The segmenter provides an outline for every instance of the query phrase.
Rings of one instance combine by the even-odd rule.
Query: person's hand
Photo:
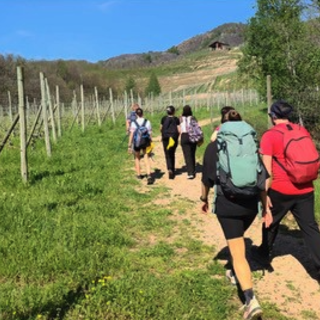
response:
[[[262,219],[264,223],[266,228],[267,228],[271,225],[273,221],[273,217],[270,209],[268,208],[262,212]]]
[[[201,212],[205,214],[207,214],[209,209],[208,200],[207,198],[202,198],[204,197],[200,196],[200,200],[203,202],[201,206]]]
[[[132,148],[130,147],[128,147],[128,154],[132,154]]]
[[[201,212],[205,214],[207,214],[209,209],[209,207],[208,203],[203,203],[201,206]]]

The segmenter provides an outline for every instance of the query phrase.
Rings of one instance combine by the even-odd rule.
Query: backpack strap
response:
[[[287,172],[287,171],[284,165],[280,162],[278,158],[274,156],[272,156],[272,160],[273,158],[277,164],[286,172]],[[286,129],[282,130],[278,128],[277,129],[273,128],[271,129],[269,129],[280,133],[283,135],[284,135],[285,131],[285,130]],[[286,125],[286,126],[288,130],[293,130],[292,126],[289,124]]]
[[[137,121],[136,119],[132,122],[136,125],[136,129],[139,129],[140,127],[140,126]]]
[[[146,119],[144,119],[144,121],[142,125],[142,126],[146,126],[146,124],[148,120]]]

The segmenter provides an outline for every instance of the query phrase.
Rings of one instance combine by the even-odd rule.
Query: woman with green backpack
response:
[[[239,144],[235,148],[238,154],[241,154],[241,144],[245,145],[255,142],[254,130],[250,125],[243,121],[239,113],[235,110],[229,110],[223,117],[221,125],[216,140],[208,145],[205,151],[203,162],[202,183],[202,193],[200,199],[203,203],[202,210],[204,213],[208,213],[208,196],[210,188],[215,187],[215,191],[214,211],[220,224],[225,236],[231,256],[231,263],[232,267],[226,271],[226,277],[230,280],[232,284],[239,284],[243,292],[245,298],[244,313],[244,320],[250,320],[257,319],[262,315],[262,310],[254,294],[250,267],[246,257],[244,234],[254,220],[258,212],[258,206],[261,190],[264,186],[256,184],[255,186],[251,185],[248,190],[243,186],[237,195],[238,186],[234,185],[231,180],[226,179],[226,185],[223,185],[222,177],[220,174],[223,164],[219,163],[219,153],[228,150],[232,153],[231,141],[227,137],[232,130],[235,130],[233,136],[240,127],[244,135],[238,139]],[[243,163],[247,163],[247,167],[242,169],[245,174],[249,176],[251,171],[257,170],[257,164],[251,164],[251,160]],[[239,169],[238,172],[227,172],[227,177],[235,176],[239,175]],[[232,165],[230,162],[236,162],[233,158],[229,163],[229,170]],[[256,171],[257,181],[260,173]],[[254,151],[258,155],[256,146]],[[261,174],[266,172],[262,169]],[[247,155],[249,159],[252,157]],[[264,181],[260,181],[262,185]]]

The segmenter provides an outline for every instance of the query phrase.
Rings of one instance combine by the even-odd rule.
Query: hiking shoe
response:
[[[255,246],[252,246],[251,249],[251,255],[253,259],[261,265],[265,267],[266,267],[270,266],[271,262],[271,255],[266,252],[259,247]]]
[[[256,320],[260,318],[262,314],[262,309],[259,304],[256,298],[254,296],[253,298],[247,306],[246,304],[243,306],[244,312],[243,318],[246,320]]]
[[[147,181],[147,185],[150,185],[154,183],[154,178],[152,176],[148,176]]]
[[[233,271],[231,270],[226,270],[226,274],[225,272],[226,277],[230,282],[233,285],[237,285],[238,283],[238,281]]]
[[[173,171],[171,170],[168,171],[169,179],[174,179],[175,176]]]

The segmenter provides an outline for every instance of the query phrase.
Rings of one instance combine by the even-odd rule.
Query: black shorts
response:
[[[254,220],[256,216],[256,214],[252,215],[240,216],[221,216],[217,215],[218,220],[221,226],[225,236],[226,240],[229,240],[237,238],[243,237],[245,232],[250,226]]]

